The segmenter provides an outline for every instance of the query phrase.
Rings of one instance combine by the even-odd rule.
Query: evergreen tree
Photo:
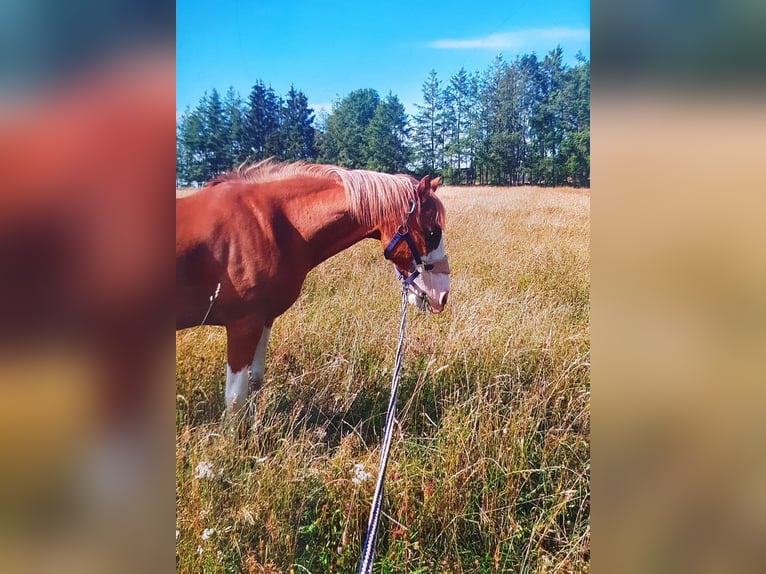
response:
[[[177,128],[177,178],[182,185],[189,185],[193,183],[201,183],[206,180],[204,146],[205,133],[201,115],[201,105],[193,110],[187,109],[180,119]]]
[[[442,114],[443,110],[443,95],[436,71],[432,70],[422,87],[423,105],[416,105],[418,112],[413,119],[413,136],[416,160],[420,171],[432,174],[438,173],[441,167],[443,136]]]
[[[505,64],[498,79],[496,94],[493,99],[493,158],[497,171],[496,177],[498,183],[505,185],[516,185],[523,181],[522,171],[526,158],[524,138],[524,130],[522,122],[522,108],[523,86],[518,59],[511,64]]]
[[[331,114],[323,113],[316,123],[306,95],[292,86],[283,101],[260,80],[254,85],[245,105],[231,87],[223,100],[215,89],[202,97],[196,108],[185,110],[177,122],[177,179],[180,184],[201,183],[247,159],[256,160],[272,157],[293,161],[318,157],[322,161],[351,168],[367,168],[389,172],[403,172],[412,166],[418,171],[444,175],[453,183],[560,185],[590,185],[590,63],[578,52],[576,66],[569,68],[563,63],[563,52],[559,46],[539,61],[535,54],[524,55],[507,64],[500,56],[485,72],[470,74],[460,68],[444,89],[433,69],[422,86],[423,102],[410,122],[400,101],[391,93],[382,101],[374,89],[355,90],[334,104]]]
[[[475,130],[477,134],[477,138],[475,155],[478,180],[483,186],[493,183],[496,171],[494,152],[491,142],[493,138],[495,123],[493,113],[494,100],[501,74],[500,70],[506,65],[499,55],[490,67],[481,74],[481,78],[477,80],[478,91],[477,104],[478,110],[476,114]]]
[[[482,79],[480,74],[476,72],[469,77],[468,92],[468,101],[466,121],[466,141],[464,147],[468,169],[466,184],[476,183],[478,174],[477,169],[477,156],[479,152],[481,140],[484,134],[484,126],[482,122],[481,98],[482,84]]]
[[[548,96],[548,89],[540,62],[534,53],[520,57],[518,64],[521,86],[521,94],[520,113],[522,117],[522,131],[523,144],[527,149],[526,159],[524,163],[525,181],[533,185],[544,183],[546,168],[546,131],[549,125],[545,103]]]
[[[322,161],[354,169],[363,169],[368,163],[368,149],[366,145],[366,130],[375,113],[380,100],[378,93],[372,89],[360,89],[351,92],[334,106],[332,112],[326,121],[321,156]]]
[[[470,86],[469,77],[466,70],[462,68],[450,78],[450,83],[444,91],[444,100],[445,120],[444,131],[446,138],[446,152],[449,164],[449,183],[467,183],[462,172],[465,163],[468,146],[468,128],[470,124],[469,115],[470,93]]]
[[[566,100],[564,90],[566,68],[563,63],[563,50],[558,46],[547,54],[543,62],[543,71],[546,81],[546,100],[544,104],[545,124],[545,129],[543,137],[546,162],[546,169],[544,173],[545,184],[555,186],[564,182],[564,168],[561,151],[561,145],[565,135]]]
[[[227,92],[223,103],[224,109],[224,123],[226,134],[227,159],[229,167],[234,167],[240,164],[247,159],[247,149],[245,141],[244,116],[243,104],[239,95],[230,87]]]
[[[307,159],[313,159],[315,155],[314,145],[315,135],[315,130],[312,124],[314,119],[313,110],[308,107],[308,100],[305,95],[291,86],[283,105],[280,126],[280,139],[282,146],[281,159],[292,161]]]
[[[409,158],[409,150],[407,146],[407,115],[403,106],[395,95],[389,93],[385,100],[380,101],[366,130],[367,168],[372,170],[390,173],[400,173],[405,172]]]
[[[248,98],[244,121],[244,140],[247,151],[247,156],[252,160],[260,160],[273,156],[280,157],[282,153],[279,136],[281,101],[275,94],[271,87],[266,87],[262,81],[258,80],[253,87]]]
[[[565,91],[566,113],[564,119],[565,131],[562,143],[561,152],[563,157],[565,182],[580,186],[589,186],[590,159],[590,65],[579,52],[576,57],[579,65],[568,70],[565,81]]]
[[[203,96],[201,113],[204,131],[203,152],[205,164],[204,168],[205,178],[209,179],[229,169],[232,163],[228,147],[228,136],[225,123],[223,103],[218,92],[214,87],[209,96]]]

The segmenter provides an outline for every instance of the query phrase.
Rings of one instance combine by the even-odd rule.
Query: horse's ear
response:
[[[431,185],[431,190],[434,194],[436,192],[437,188],[441,183],[441,179],[440,177],[436,177],[431,180],[430,187]]]
[[[421,200],[425,199],[429,193],[431,189],[432,182],[431,181],[430,175],[425,175],[419,182],[417,186],[417,191],[418,195]]]

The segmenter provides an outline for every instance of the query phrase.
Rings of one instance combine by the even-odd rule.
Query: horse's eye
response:
[[[441,240],[441,229],[437,228],[426,231],[426,246],[429,252],[436,248],[439,244]]]

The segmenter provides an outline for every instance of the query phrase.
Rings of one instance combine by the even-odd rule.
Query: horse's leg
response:
[[[261,339],[264,332],[264,321],[256,318],[247,318],[226,325],[227,335],[227,357],[225,398],[227,415],[237,414],[245,404],[248,396],[249,386],[248,365],[255,364]],[[266,343],[264,343],[262,355],[265,359],[265,351]]]
[[[264,381],[265,369],[265,361],[267,348],[271,331],[272,323],[270,322],[265,325],[254,355],[250,370],[250,378],[249,380],[252,390],[256,391],[260,389]]]

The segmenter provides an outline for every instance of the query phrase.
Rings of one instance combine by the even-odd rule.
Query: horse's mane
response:
[[[297,177],[329,178],[339,182],[343,185],[349,210],[352,216],[362,223],[368,225],[376,225],[385,221],[399,222],[409,210],[411,201],[416,201],[417,179],[405,174],[394,175],[363,170],[352,170],[335,166],[308,163],[304,162],[282,163],[268,159],[252,164],[243,164],[233,171],[219,175],[205,185],[206,187],[233,181],[243,181],[249,183],[265,183],[279,181]],[[442,226],[444,217],[444,208],[437,199],[438,223]]]

